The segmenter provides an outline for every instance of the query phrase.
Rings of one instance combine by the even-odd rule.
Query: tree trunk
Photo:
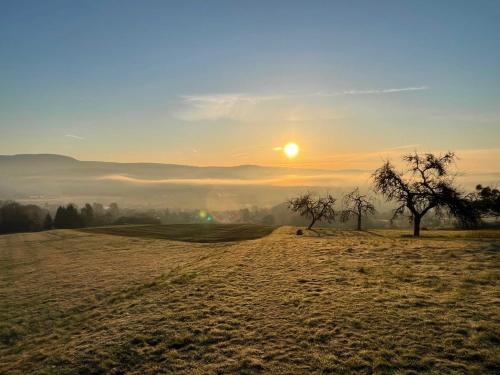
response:
[[[358,213],[357,218],[357,230],[360,231],[362,230],[361,222],[362,220],[361,215],[362,214]]]
[[[316,221],[316,220],[317,219],[313,218],[307,229],[310,230],[311,230]]]
[[[419,215],[414,215],[413,218],[413,225],[414,229],[413,233],[414,237],[418,237],[420,236],[420,232],[421,216]]]

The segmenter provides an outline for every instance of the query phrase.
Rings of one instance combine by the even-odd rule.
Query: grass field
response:
[[[402,232],[382,231],[367,233],[323,231],[321,235],[294,236],[295,228],[281,227],[265,237],[249,241],[208,243],[190,243],[154,238],[133,237],[67,230],[0,236],[0,374],[157,374],[192,374],[389,373],[405,374],[496,373],[500,372],[500,241],[494,233],[471,238],[463,232],[424,232],[425,239],[403,238]],[[181,235],[193,239],[197,233]]]
[[[174,224],[170,225],[141,225],[119,226],[99,227],[83,229],[85,232],[117,235],[133,237],[160,239],[166,239],[189,242],[210,243],[226,242],[248,240],[260,238],[270,234],[276,227],[250,224]]]

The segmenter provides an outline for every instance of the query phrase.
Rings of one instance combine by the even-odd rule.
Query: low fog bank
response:
[[[270,208],[280,204],[293,195],[309,190],[321,193],[328,192],[335,196],[339,197],[357,185],[364,191],[369,191],[371,170],[331,170],[265,167],[250,165],[230,167],[202,167],[168,164],[142,163],[116,163],[92,161],[80,161],[73,158],[59,155],[43,154],[39,155],[24,155],[0,156],[0,199],[43,205],[55,206],[70,202],[80,205],[90,202],[117,202],[120,206],[135,209],[157,209],[190,210],[200,209],[216,211],[228,211],[255,207]],[[494,185],[500,177],[492,175],[476,176],[459,176],[459,183],[469,189],[477,183]],[[380,199],[378,209],[383,211],[390,208]]]
[[[152,208],[230,210],[255,206],[264,207],[271,207],[283,202],[289,197],[305,190],[328,191],[339,194],[343,187],[348,188],[351,184],[366,185],[369,179],[369,171],[353,170],[334,171],[324,170],[283,168],[246,165],[231,167],[200,167],[166,164],[89,162],[58,155],[15,155],[13,156],[0,156],[0,199],[17,201],[25,203],[57,205],[70,202],[81,205],[87,202],[115,202],[125,207],[134,208]]]

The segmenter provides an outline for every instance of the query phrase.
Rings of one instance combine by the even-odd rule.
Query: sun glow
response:
[[[284,146],[283,151],[288,158],[292,159],[296,157],[298,155],[299,151],[299,147],[297,144],[293,142],[289,142]]]

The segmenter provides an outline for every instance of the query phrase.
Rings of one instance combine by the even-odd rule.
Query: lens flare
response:
[[[291,159],[296,157],[298,155],[299,151],[299,147],[297,144],[293,142],[289,142],[284,146],[283,151],[287,157]]]

